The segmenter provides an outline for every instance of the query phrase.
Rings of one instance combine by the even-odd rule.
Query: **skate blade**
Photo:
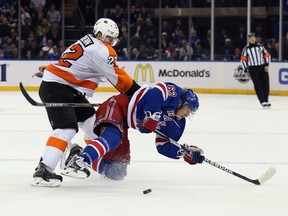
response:
[[[61,174],[66,176],[79,179],[83,179],[88,178],[87,172],[86,174],[84,171],[78,170],[74,170],[76,169],[66,167],[65,169],[61,171]]]
[[[35,180],[31,183],[32,186],[37,187],[59,187],[61,185],[61,181],[56,179],[52,179],[48,181],[45,181],[44,179],[37,177],[33,179]]]

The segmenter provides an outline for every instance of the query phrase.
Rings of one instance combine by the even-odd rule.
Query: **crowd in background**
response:
[[[60,28],[61,14],[57,8],[59,5],[56,0],[35,0],[21,1],[21,6],[19,9],[20,17],[18,13],[18,1],[12,0],[1,0],[0,9],[0,59],[19,59],[19,52],[21,52],[20,59],[33,59],[46,60],[44,59],[52,60],[59,59],[62,51],[61,48],[62,33]]]
[[[126,1],[117,1],[117,5],[111,0],[107,0],[99,2],[98,9],[99,13],[97,13],[98,18],[105,17],[111,18],[118,24],[120,32],[119,38],[119,42],[115,48],[118,54],[119,60],[177,60],[181,61],[196,60],[210,60],[211,36],[210,25],[205,23],[198,19],[192,19],[192,27],[188,29],[188,19],[181,17],[163,18],[160,29],[157,17],[152,14],[149,9],[154,7],[158,8],[158,1],[147,1],[131,0],[130,17],[130,24],[128,24],[128,17],[125,9]],[[21,53],[20,59],[58,60],[65,47],[64,41],[62,41],[61,20],[63,16],[61,13],[61,1],[51,0],[31,0],[21,1],[20,14],[20,23],[18,16],[18,2],[14,0],[1,0],[0,7],[0,59],[19,59],[19,52]],[[218,26],[215,32],[215,60],[234,61],[239,61],[242,48],[247,44],[247,27],[245,23],[240,22],[228,28],[226,25]],[[263,27],[265,20],[260,20],[252,24],[253,31],[257,34],[257,42],[264,44],[268,50],[272,57],[272,61],[278,61],[279,44],[272,33]],[[89,0],[79,1],[79,7],[83,12],[87,25],[93,26],[96,18],[94,8]],[[217,0],[215,7],[241,7],[247,5],[247,1],[239,0]],[[161,8],[189,7],[189,0],[162,0]],[[288,33],[283,42],[283,60],[288,61]],[[201,1],[193,0],[193,7],[210,7],[210,0],[205,0]],[[252,6],[271,6],[272,1],[260,1],[254,0]],[[19,32],[19,22],[21,31]],[[128,39],[130,45],[128,48]]]

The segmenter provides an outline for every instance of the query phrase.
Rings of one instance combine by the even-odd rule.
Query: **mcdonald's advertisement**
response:
[[[173,82],[183,87],[192,88],[199,92],[208,93],[248,93],[255,91],[251,80],[246,77],[240,64],[240,62],[202,62],[198,61],[188,62],[171,61],[167,62],[157,61],[143,61],[139,62],[135,61],[118,61],[118,66],[123,69],[140,85],[147,84],[152,85],[158,82]],[[21,82],[31,90],[38,90],[42,78],[34,75],[40,66],[47,65],[52,62],[48,61],[8,61],[2,60],[0,63],[0,91],[19,90],[19,82]],[[278,95],[288,95],[287,68],[285,63],[272,62],[269,68],[270,84],[271,94]],[[103,79],[99,85],[97,91],[117,91],[107,80]]]

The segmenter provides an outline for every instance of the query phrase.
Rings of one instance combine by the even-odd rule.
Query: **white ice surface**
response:
[[[187,128],[180,142],[194,144],[204,149],[207,158],[250,178],[255,179],[259,177],[271,166],[277,169],[276,175],[263,185],[257,186],[222,171],[208,164],[190,166],[182,161],[175,161],[163,157],[156,152],[153,134],[144,135],[129,129],[131,143],[132,159],[127,178],[120,182],[107,181],[94,174],[89,179],[81,180],[65,177],[60,188],[37,188],[30,186],[33,172],[44,149],[46,140],[50,134],[51,130],[43,107],[34,107],[27,102],[20,92],[0,92],[0,216],[43,216],[60,215],[77,216],[81,215],[110,216],[144,216],[148,215],[163,216],[177,215],[198,216],[288,216],[288,97],[271,96],[272,110],[263,110],[260,106],[255,95],[231,95],[199,94],[200,104],[199,110],[192,122],[188,121]],[[96,93],[90,102],[102,102],[112,93]],[[74,142],[83,145],[81,132],[75,137]],[[28,92],[35,100],[40,101],[36,92]],[[152,188],[152,193],[143,195],[142,190]],[[61,171],[57,168],[57,174]]]

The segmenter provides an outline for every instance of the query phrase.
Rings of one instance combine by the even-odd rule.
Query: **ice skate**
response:
[[[40,162],[38,166],[35,170],[35,172],[33,175],[34,181],[32,182],[32,186],[41,187],[55,187],[60,186],[63,179],[64,178],[60,175],[55,174],[49,167],[44,164],[45,163]]]
[[[84,159],[76,154],[74,154],[70,161],[67,161],[67,164],[64,169],[61,173],[64,175],[75,178],[82,179],[87,178],[90,176],[90,172],[89,170],[90,166],[88,163],[84,162]]]
[[[70,144],[67,149],[64,153],[61,159],[60,166],[60,167],[63,171],[69,162],[73,157],[75,155],[79,156],[81,153],[83,149],[82,147],[77,144]],[[68,155],[68,156],[65,155],[69,154]]]

